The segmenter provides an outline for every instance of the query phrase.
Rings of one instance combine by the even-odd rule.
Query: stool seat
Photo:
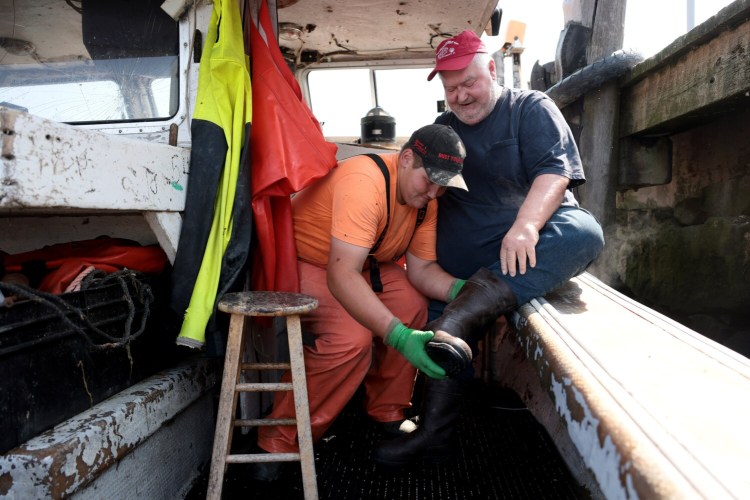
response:
[[[218,304],[218,310],[231,314],[214,441],[207,496],[209,500],[221,499],[224,472],[227,464],[284,461],[300,461],[302,468],[303,489],[305,500],[314,500],[318,498],[302,341],[300,315],[311,311],[318,307],[318,300],[305,294],[289,292],[259,291],[228,293],[222,297]],[[275,317],[286,316],[287,335],[290,363],[241,363],[245,329],[245,318],[254,316]],[[231,454],[232,429],[236,426],[251,427],[269,425],[296,425],[300,453],[277,453]],[[235,419],[238,392],[271,392],[292,390],[295,406],[295,419]],[[274,370],[290,368],[292,383],[240,383],[240,377],[242,370]]]
[[[301,293],[265,291],[251,291],[243,292],[229,293],[223,296],[218,305],[219,310],[231,314],[240,314],[246,316],[258,316],[273,317],[304,314],[317,308],[318,304],[317,299]]]

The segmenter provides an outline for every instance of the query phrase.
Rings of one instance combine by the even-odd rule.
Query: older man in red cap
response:
[[[462,173],[469,191],[451,190],[438,200],[439,216],[437,243],[438,264],[453,276],[467,280],[453,301],[447,304],[434,300],[430,304],[431,331],[448,333],[466,341],[476,353],[476,344],[499,316],[514,311],[518,305],[549,292],[583,271],[598,256],[604,245],[603,232],[597,220],[579,205],[571,190],[585,182],[580,156],[569,127],[552,100],[541,92],[506,88],[497,84],[495,63],[481,39],[470,30],[441,42],[436,51],[436,66],[427,79],[440,75],[449,111],[439,116],[435,123],[450,125],[461,137],[467,152]],[[420,427],[411,434],[381,443],[375,451],[376,462],[388,465],[401,465],[420,460],[440,461],[450,457],[454,447],[454,424],[461,410],[465,382],[473,377],[472,368],[452,370],[449,362],[441,361],[445,347],[433,341],[427,343],[427,353],[453,377],[441,380],[427,380]]]
[[[441,71],[456,70],[461,70],[467,67],[472,61],[477,53],[487,53],[486,47],[479,37],[470,31],[466,30],[456,36],[448,39],[440,44],[436,52],[436,66],[428,76],[427,80],[430,81]]]

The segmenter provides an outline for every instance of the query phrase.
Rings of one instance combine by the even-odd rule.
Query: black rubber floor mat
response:
[[[375,446],[384,436],[383,431],[363,413],[358,397],[354,399],[315,448],[319,495],[322,500],[409,500],[574,499],[588,498],[588,494],[572,477],[543,427],[535,420],[514,393],[477,385],[467,398],[467,407],[458,421],[459,447],[455,461],[434,465],[421,464],[403,468],[381,467],[374,463],[372,455]],[[229,465],[225,477],[223,499],[303,499],[299,463],[286,463],[283,478],[272,483],[262,483],[250,479],[246,465]],[[205,498],[205,480],[193,489],[188,499]]]

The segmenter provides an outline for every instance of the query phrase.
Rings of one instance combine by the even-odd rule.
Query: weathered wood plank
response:
[[[738,0],[687,35],[677,40],[661,53],[636,67],[622,89],[620,117],[620,136],[638,135],[656,135],[676,132],[712,118],[718,114],[739,106],[750,107],[750,6],[750,0]]]
[[[583,484],[597,483],[604,498],[749,498],[750,476],[746,472],[750,433],[739,431],[750,417],[750,407],[745,396],[750,390],[750,360],[611,289],[585,272],[551,294],[523,305],[513,317],[514,331],[496,353],[515,341],[518,351],[495,357],[496,378],[522,396],[532,412],[544,424],[553,440],[575,448],[586,466],[577,470],[574,462],[570,468]]]
[[[619,94],[616,82],[610,82],[585,97],[579,146],[588,182],[579,188],[578,193],[583,204],[592,211],[605,226],[615,222],[615,201],[617,182],[617,159],[616,144],[618,117]],[[621,48],[624,36],[624,23],[626,2],[617,0],[599,0],[596,4],[595,21],[592,30],[591,44],[588,48],[587,60],[589,64]]]
[[[43,209],[52,212],[58,209],[77,209],[131,211],[180,211],[184,209],[189,167],[190,149],[134,140],[54,122],[25,113],[2,108],[0,114],[2,149],[0,160],[0,209]]]
[[[618,182],[619,188],[636,188],[666,184],[672,181],[672,172],[671,142],[667,137],[649,138],[640,138],[631,136],[620,140],[619,147],[619,169]]]

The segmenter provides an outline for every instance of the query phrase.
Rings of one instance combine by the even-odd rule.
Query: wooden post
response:
[[[491,55],[495,63],[496,71],[496,83],[504,87],[505,83],[505,77],[504,54],[502,51],[498,50]]]
[[[523,47],[514,45],[510,50],[511,58],[512,56],[513,86],[515,88],[522,88],[521,75],[521,55],[525,49]]]
[[[619,89],[618,82],[614,81],[603,85],[600,89],[585,96],[579,147],[587,179],[587,183],[579,188],[578,193],[581,203],[595,214],[605,227],[614,223],[616,210],[617,164]],[[587,64],[621,49],[624,36],[624,24],[626,0],[581,0],[580,12],[593,12],[593,21],[584,19],[582,25],[592,24],[592,36],[587,53]],[[594,9],[589,8],[590,4],[595,5]]]

